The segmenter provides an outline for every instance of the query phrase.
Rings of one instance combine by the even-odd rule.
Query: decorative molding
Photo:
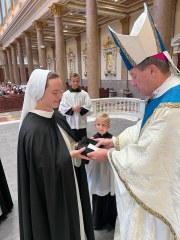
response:
[[[174,58],[178,58],[178,53],[173,53],[172,56]]]
[[[85,47],[84,51],[83,49],[81,53],[82,55],[84,66],[85,71],[84,72],[84,76],[87,77],[87,45],[85,42]]]
[[[130,20],[131,16],[129,15],[126,16],[126,17],[119,19],[121,24],[122,24],[122,28],[125,28],[130,26]]]
[[[68,69],[68,76],[70,77],[71,74],[76,72],[76,64],[75,59],[76,61],[76,55],[74,54],[73,53],[71,49],[69,49],[69,53],[66,55],[67,59],[67,61],[68,65],[67,63]]]
[[[7,52],[11,52],[11,48],[9,47],[7,47],[5,48]]]
[[[63,10],[64,12],[67,8],[67,5],[64,4],[54,3],[49,7],[50,12],[54,14],[54,17],[62,17],[63,13]]]
[[[15,38],[15,40],[18,45],[22,45],[22,38]]]
[[[9,45],[11,49],[16,49],[17,45],[16,43],[10,43]]]
[[[106,44],[102,45],[106,48],[107,47],[111,47],[109,46],[114,45],[114,42],[110,40],[112,39],[108,36],[108,40]]]
[[[32,23],[33,25],[36,29],[38,31],[43,31],[44,26],[46,25],[46,21],[44,20],[36,20]]]
[[[30,39],[33,32],[31,31],[26,31],[28,30],[22,32],[23,36],[24,34],[25,39]]]
[[[114,43],[110,41],[110,39],[108,36],[108,42],[104,45],[105,46],[101,48],[103,49],[104,61],[106,62],[105,66],[104,73],[105,76],[112,75],[116,76],[116,61],[117,49],[118,49]]]

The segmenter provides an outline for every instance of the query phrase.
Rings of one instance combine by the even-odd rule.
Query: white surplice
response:
[[[93,111],[93,109],[90,97],[89,97],[88,93],[83,90],[80,91],[82,92],[70,92],[68,89],[63,95],[60,105],[60,110],[62,114],[66,116],[66,119],[72,129],[82,129],[87,127],[87,116],[88,116],[92,115]],[[79,112],[73,112],[73,115],[67,115],[66,112],[75,106],[79,106],[84,108],[88,110],[88,112],[82,116],[81,115]]]
[[[177,236],[177,239],[180,240],[180,104],[173,104],[159,108],[153,113],[141,136],[139,137],[142,119],[134,126],[128,128],[116,138],[112,138],[116,149],[108,152],[108,157],[116,178],[115,185],[116,196],[118,215],[114,240],[172,240],[173,236],[169,227],[157,217],[156,213],[161,214],[172,226]],[[159,97],[171,88],[180,84],[180,78],[175,76],[171,76],[157,89],[153,93],[152,98]],[[153,215],[148,211],[154,210]],[[144,210],[145,206],[149,207]]]
[[[81,159],[77,158],[73,158],[72,161],[73,168],[74,174],[75,183],[76,189],[77,199],[79,215],[80,227],[81,240],[87,240],[84,228],[84,224],[82,210],[81,202],[80,197],[78,185],[76,176],[74,168],[74,166],[79,167],[81,166]],[[60,131],[63,137],[69,151],[74,150],[74,147],[76,143],[67,133],[64,129],[57,124]],[[31,111],[31,112],[41,116],[44,117],[48,118],[52,118],[53,112],[55,111],[50,112],[38,110],[33,109],[35,110]]]

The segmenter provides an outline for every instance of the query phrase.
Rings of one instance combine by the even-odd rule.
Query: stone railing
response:
[[[131,117],[135,117],[138,119],[142,118],[144,114],[146,102],[146,100],[144,100],[133,98],[124,98],[115,97],[111,98],[108,98],[92,99],[93,109],[94,113],[90,116],[92,117],[96,117],[99,113],[105,113],[109,115],[120,115],[124,116],[125,115]]]
[[[24,99],[24,93],[20,94],[16,94],[4,95],[0,95],[0,113],[6,112],[17,111],[22,110],[23,103]]]

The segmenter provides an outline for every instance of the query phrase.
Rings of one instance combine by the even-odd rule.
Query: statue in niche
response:
[[[112,53],[108,53],[107,55],[106,53],[106,71],[109,72],[113,71],[113,57]]]
[[[70,65],[70,73],[73,73],[73,60],[71,59],[69,63]]]

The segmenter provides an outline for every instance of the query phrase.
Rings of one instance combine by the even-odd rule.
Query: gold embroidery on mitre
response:
[[[156,30],[156,25],[154,24],[150,15],[148,11],[148,17],[151,24],[151,25],[154,35],[156,42],[158,53],[161,53],[162,51],[162,50],[158,36]]]
[[[146,211],[152,215],[158,218],[167,225],[172,233],[172,234],[174,238],[174,240],[178,240],[177,236],[172,226],[168,220],[166,219],[160,214],[156,212],[143,203],[138,197],[136,197],[129,187],[127,183],[122,179],[120,174],[117,168],[114,163],[112,156],[112,151],[113,150],[109,151],[109,155],[113,166],[117,173],[119,178],[122,182],[126,188],[129,193],[132,197],[138,204],[139,205]]]
[[[163,108],[167,107],[172,108],[180,108],[180,103],[173,103],[170,102],[166,103],[160,103],[156,109],[154,110],[153,114],[149,117],[141,130],[139,138],[140,137],[141,137],[142,134],[145,128],[149,123],[151,118],[156,112],[159,108]]]
[[[118,151],[120,151],[119,140],[119,136],[117,136],[116,139],[116,144],[115,149]]]
[[[126,57],[133,67],[136,67],[137,65],[134,61],[130,56],[126,50],[123,46],[119,39],[115,33],[113,33],[113,35],[118,43],[119,47],[122,51]]]

